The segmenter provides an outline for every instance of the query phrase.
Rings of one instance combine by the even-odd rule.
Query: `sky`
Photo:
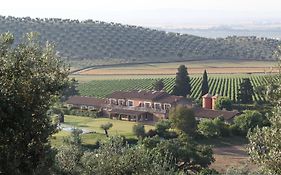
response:
[[[1,0],[0,4],[0,15],[21,17],[44,18],[63,18],[85,20],[90,19],[108,22],[113,22],[151,27],[184,27],[203,28],[222,25],[251,25],[262,24],[281,23],[281,0],[74,0]]]

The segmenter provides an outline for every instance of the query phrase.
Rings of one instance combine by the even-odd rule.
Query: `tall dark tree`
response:
[[[163,90],[165,85],[164,84],[163,80],[161,79],[157,81],[156,81],[153,85],[154,90],[159,91]]]
[[[242,80],[242,84],[241,82],[239,92],[238,94],[237,101],[244,104],[248,104],[253,102],[252,96],[254,92],[253,89],[253,87],[251,83],[249,78],[245,78]]]
[[[209,91],[208,80],[208,76],[206,70],[205,70],[203,74],[202,84],[201,89],[201,96],[202,96],[208,93]]]
[[[24,42],[14,47],[12,44],[13,38],[13,34],[7,33],[0,36],[0,53],[1,57],[0,62],[0,149],[0,174],[48,174],[53,159],[49,156],[53,155],[49,142],[49,138],[55,131],[55,126],[51,124],[50,117],[46,113],[53,101],[53,97],[61,94],[67,83],[68,70],[56,55],[53,46],[47,43],[43,48],[39,43],[34,32],[26,35]]]
[[[184,65],[180,65],[178,69],[178,71],[176,77],[175,86],[174,86],[172,94],[175,95],[182,96],[186,97],[186,96],[191,94],[191,92],[190,77],[188,76],[187,67]]]

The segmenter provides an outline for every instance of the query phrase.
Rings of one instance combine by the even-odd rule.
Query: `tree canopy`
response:
[[[240,86],[239,92],[238,94],[237,101],[244,104],[248,104],[253,102],[253,100],[252,96],[254,92],[253,89],[253,87],[249,78],[244,78],[241,83]]]
[[[162,79],[158,80],[153,84],[153,86],[154,90],[159,91],[163,90],[165,86],[165,85]]]
[[[52,162],[50,156],[52,156],[50,145],[48,140],[49,136],[55,132],[55,126],[51,125],[50,117],[46,113],[53,101],[53,97],[61,94],[68,83],[68,70],[56,55],[54,48],[49,42],[44,46],[40,45],[36,37],[36,33],[30,33],[26,34],[23,41],[19,44],[14,46],[14,36],[10,33],[5,33],[0,36],[0,65],[1,63],[0,72],[0,172],[7,174],[40,174],[40,172],[48,172],[48,168]]]
[[[201,91],[201,96],[202,96],[208,93],[209,92],[208,77],[206,70],[204,70],[202,82]]]
[[[229,98],[225,97],[218,97],[218,98],[215,103],[215,109],[220,110],[221,110],[225,109],[229,111],[232,110],[232,102]]]
[[[178,106],[170,110],[169,115],[169,119],[171,120],[173,127],[191,136],[193,136],[196,130],[197,126],[197,124],[193,110],[182,106]]]
[[[187,67],[185,65],[181,65],[178,67],[178,71],[176,75],[175,86],[174,86],[172,94],[180,96],[182,96],[186,97],[186,96],[191,94],[191,91],[190,78],[187,71]]]

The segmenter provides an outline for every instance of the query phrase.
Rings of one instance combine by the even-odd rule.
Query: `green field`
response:
[[[95,144],[97,140],[101,140],[105,138],[104,131],[100,128],[101,124],[103,124],[109,122],[113,124],[113,127],[108,131],[110,136],[111,135],[121,135],[126,137],[127,138],[131,138],[135,137],[132,132],[132,128],[136,123],[134,122],[115,120],[110,119],[106,118],[98,118],[82,117],[78,116],[66,115],[65,118],[65,123],[63,124],[73,127],[81,129],[86,129],[84,130],[95,132],[95,133],[82,134],[82,140],[83,144]],[[61,130],[52,137],[51,142],[53,146],[58,146],[62,144],[64,136],[65,137],[66,137],[70,136],[70,132],[68,131]],[[147,131],[154,128],[154,126],[149,125],[145,125],[145,130]]]
[[[102,98],[111,93],[115,91],[122,90],[126,91],[131,90],[151,90],[155,81],[159,80],[159,78],[144,78],[140,79],[123,79],[117,80],[119,79],[113,80],[95,80],[79,84],[78,88],[81,96],[93,96]],[[217,94],[228,97],[234,101],[238,100],[237,99],[237,95],[239,91],[239,86],[243,78],[250,78],[252,84],[255,92],[253,96],[254,101],[265,101],[265,97],[256,90],[257,87],[264,85],[267,81],[267,75],[253,75],[245,74],[243,75],[215,75],[209,76],[209,85],[210,93],[214,95]],[[192,92],[191,97],[195,99],[200,99],[202,76],[192,76],[191,79]],[[175,82],[175,78],[163,78],[165,86],[164,90],[171,94]]]

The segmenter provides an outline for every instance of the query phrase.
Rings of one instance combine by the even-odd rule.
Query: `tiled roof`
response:
[[[212,98],[213,96],[214,95],[208,93],[202,96],[203,97],[207,98],[208,97]]]
[[[129,110],[119,109],[113,109],[107,112],[112,113],[114,113],[128,115],[138,115],[145,114],[148,112],[142,111]]]
[[[157,102],[163,103],[167,103],[171,104],[177,102],[184,101],[192,103],[190,100],[188,100],[185,98],[181,96],[169,95],[165,96],[162,97],[157,99]]]
[[[111,94],[107,96],[107,98],[124,99],[138,99],[151,100],[155,100],[163,96],[165,96],[169,95],[168,93],[161,91],[152,91],[138,90],[134,90],[132,91],[118,91],[114,92]]]
[[[105,99],[101,99],[93,97],[76,96],[73,96],[69,98],[66,102],[67,104],[80,105],[94,106],[98,106],[100,107],[106,104],[106,100]]]
[[[214,119],[214,118],[222,116],[225,120],[230,120],[238,114],[240,113],[237,111],[233,111],[217,110],[207,109],[199,107],[196,108],[194,108],[194,112],[196,117],[201,118],[207,118]]]

